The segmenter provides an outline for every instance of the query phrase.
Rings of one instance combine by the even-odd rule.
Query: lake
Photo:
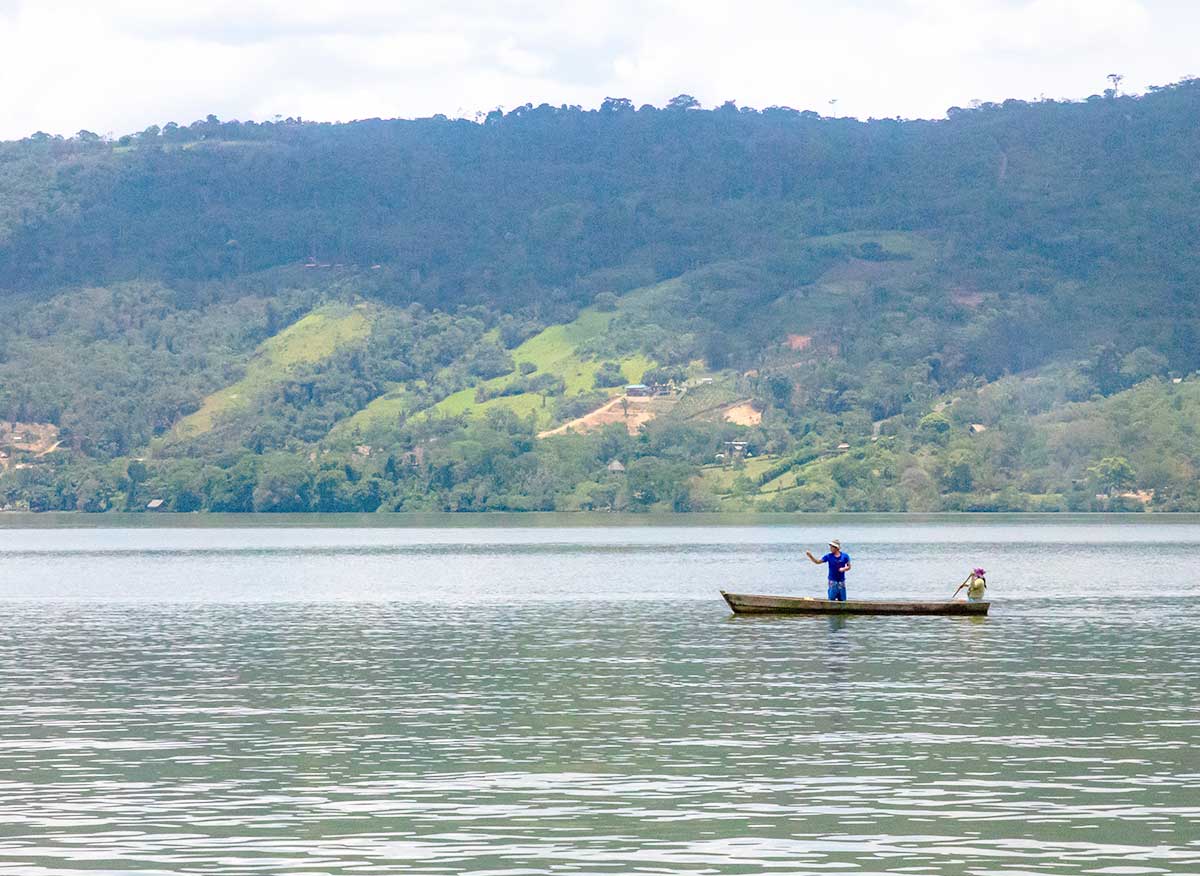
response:
[[[809,874],[1173,874],[1200,873],[1200,529],[1196,517],[1135,519],[847,517],[765,525],[478,525],[428,526],[240,527],[211,525],[46,527],[21,518],[0,519],[0,874],[136,873]],[[946,598],[973,565],[986,567],[993,603],[990,617],[731,618],[718,589],[823,596],[825,574],[802,557],[836,535],[851,555],[850,598]]]

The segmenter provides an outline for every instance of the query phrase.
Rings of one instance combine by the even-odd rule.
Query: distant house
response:
[[[164,510],[165,500],[161,498],[154,498],[148,502],[146,506],[147,510],[154,511]]]
[[[719,453],[717,458],[726,466],[753,455],[749,448],[748,442],[739,440],[735,441],[723,441],[723,453]]]
[[[608,472],[615,474],[625,473],[626,467],[618,460],[614,458],[607,466]]]
[[[652,393],[651,388],[645,384],[638,383],[636,384],[630,384],[625,387],[625,394],[630,397],[649,397]]]
[[[425,447],[419,445],[411,450],[403,452],[399,457],[400,464],[407,466],[418,467],[423,465],[425,457]]]
[[[987,427],[983,424],[977,423],[973,423],[968,427],[968,431],[972,434],[979,434],[987,431]]]
[[[840,451],[844,451],[850,449],[851,444],[844,442],[837,444],[837,449]]]

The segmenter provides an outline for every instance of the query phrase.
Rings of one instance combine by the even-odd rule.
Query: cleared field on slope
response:
[[[740,476],[744,476],[753,481],[764,473],[779,460],[776,456],[759,456],[745,460],[743,464],[726,468],[719,465],[704,466],[697,476],[701,484],[713,493],[720,495],[727,494],[732,491],[734,481]]]
[[[803,242],[808,245],[843,245],[860,247],[866,244],[876,244],[886,255],[922,259],[931,258],[936,255],[937,246],[927,238],[910,232],[889,230],[870,231],[864,230],[808,238]]]
[[[563,379],[566,398],[595,390],[595,376],[603,361],[617,361],[627,382],[640,382],[645,372],[656,363],[641,355],[596,358],[579,350],[588,343],[604,337],[616,316],[637,313],[677,287],[677,279],[625,293],[620,299],[616,310],[607,312],[587,307],[571,322],[550,326],[509,351],[518,370],[485,380],[447,396],[430,407],[416,410],[405,395],[403,384],[395,384],[384,394],[332,429],[330,439],[346,438],[356,430],[363,434],[371,429],[393,425],[401,414],[417,417],[457,416],[479,416],[496,409],[509,409],[520,416],[537,415],[540,428],[550,428],[560,423],[553,417],[554,397],[544,399],[540,393],[526,392],[476,401],[476,391],[480,386],[490,395],[522,378],[519,368],[522,363],[531,363],[536,369],[528,376],[549,375]],[[619,396],[623,387],[617,385],[606,388],[612,398]],[[485,340],[498,342],[498,333],[494,330],[485,335]]]
[[[618,423],[623,424],[630,435],[637,434],[641,426],[673,408],[676,402],[675,398],[652,398],[636,397],[628,398],[623,395],[617,395],[595,410],[581,417],[576,418],[553,429],[538,433],[539,439],[570,432],[585,433],[597,430],[609,424]]]
[[[353,435],[356,431],[363,432],[375,426],[398,423],[401,417],[411,414],[417,403],[402,383],[396,385],[350,417],[336,424],[330,432],[329,437],[335,440]]]
[[[732,383],[724,380],[688,388],[672,411],[672,416],[678,419],[707,418],[718,420],[722,419],[724,410],[727,406],[739,400]]]
[[[179,440],[197,436],[209,432],[221,418],[245,409],[252,401],[273,386],[284,380],[299,366],[319,362],[329,357],[339,348],[365,339],[370,333],[369,308],[365,305],[327,305],[313,311],[262,343],[247,366],[245,375],[237,382],[208,396],[198,410],[179,421],[170,433],[169,440]]]
[[[569,397],[595,389],[594,380],[602,362],[577,352],[580,346],[605,334],[615,314],[587,308],[572,322],[548,327],[510,351],[515,364],[532,363],[537,369],[531,376],[546,374],[561,378],[565,385],[565,395]],[[522,378],[516,370],[508,374],[480,382],[477,386],[454,393],[427,410],[428,415],[456,415],[480,416],[493,409],[505,408],[521,416],[537,413],[541,425],[552,425],[554,399],[544,399],[540,393],[522,393],[499,397],[480,402],[476,401],[476,387],[481,386],[488,391],[496,391]],[[627,382],[639,382],[645,372],[653,363],[643,355],[637,354],[617,359]],[[613,387],[613,394],[619,394],[620,387]]]

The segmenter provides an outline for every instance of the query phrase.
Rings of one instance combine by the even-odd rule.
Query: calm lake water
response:
[[[0,873],[297,873],[1076,874],[1200,874],[1200,524],[1156,518],[1136,523],[843,520],[831,525],[416,528],[0,528]],[[853,556],[850,597],[947,597],[972,565],[986,566],[994,604],[988,618],[731,618],[717,589],[822,595],[824,572],[802,558],[834,534]]]

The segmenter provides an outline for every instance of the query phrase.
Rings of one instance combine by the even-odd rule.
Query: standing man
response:
[[[818,560],[810,551],[806,551],[807,558],[815,564],[828,564],[828,600],[833,601],[846,601],[845,572],[851,568],[851,557],[841,550],[840,541],[835,539],[828,543],[831,551]]]

